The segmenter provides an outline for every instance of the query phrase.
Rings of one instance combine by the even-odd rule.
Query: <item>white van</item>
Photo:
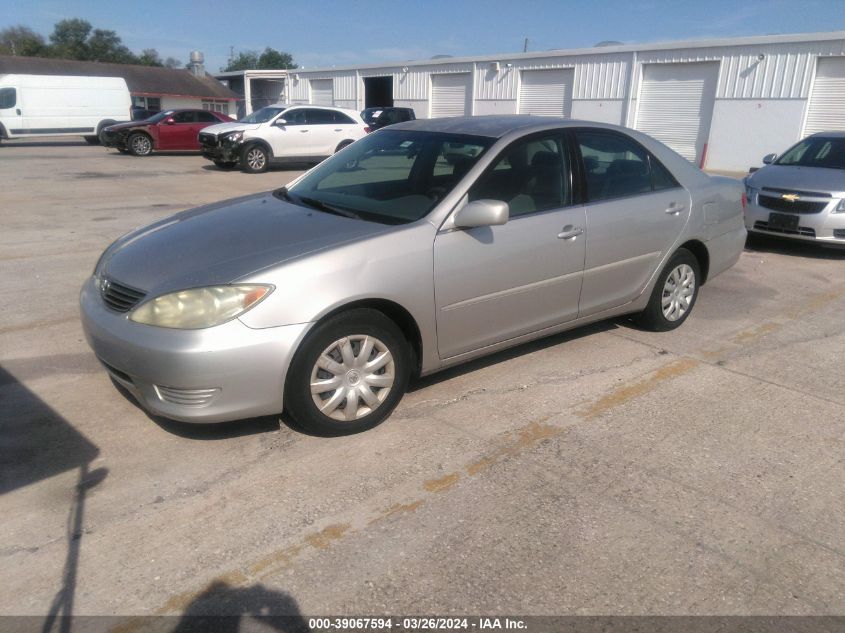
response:
[[[89,143],[96,144],[102,129],[115,123],[130,120],[131,98],[124,78],[110,77],[32,75],[0,74],[0,138],[6,139],[51,136],[84,136]]]

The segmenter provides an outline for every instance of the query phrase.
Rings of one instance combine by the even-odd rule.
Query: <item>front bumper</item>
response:
[[[759,205],[755,202],[749,201],[745,214],[746,229],[750,232],[799,240],[820,243],[845,246],[845,213],[831,213],[829,208],[817,213],[804,213],[798,214],[798,231],[787,231],[769,228],[770,213],[780,213]],[[829,206],[834,207],[835,202]]]
[[[119,313],[106,308],[92,277],[83,286],[80,298],[82,325],[91,348],[115,381],[124,386],[149,412],[175,420],[200,423],[219,422],[280,413],[283,409],[284,380],[293,355],[310,324],[301,324],[253,330],[237,319],[215,327],[198,330],[181,330],[149,326],[131,322],[127,313]]]
[[[127,134],[120,131],[112,131],[104,130],[101,135],[101,144],[106,147],[123,149],[127,149]]]
[[[212,143],[207,141],[200,137],[200,148],[202,156],[207,159],[218,162],[229,162],[234,163],[239,161],[242,142],[237,142],[233,143],[224,139]]]

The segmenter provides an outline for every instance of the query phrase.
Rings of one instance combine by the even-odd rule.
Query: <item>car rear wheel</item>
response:
[[[295,422],[309,431],[322,435],[343,435],[360,432],[376,426],[387,418],[405,393],[410,373],[410,355],[408,343],[396,324],[380,312],[368,309],[356,309],[331,318],[316,327],[296,353],[289,372],[285,390],[285,408]]]
[[[342,150],[346,147],[352,144],[353,141],[349,140],[345,140],[341,142],[340,142],[335,151],[335,153],[336,153]]]
[[[131,135],[128,140],[127,144],[130,153],[136,156],[146,156],[152,153],[152,139],[146,134],[138,132]]]
[[[681,248],[673,254],[660,274],[649,301],[647,308],[634,319],[642,327],[655,331],[667,331],[679,327],[689,316],[697,298],[701,276],[699,263],[695,256],[687,249]]]
[[[259,145],[251,145],[243,149],[241,156],[241,164],[242,170],[248,173],[261,173],[267,171],[269,164],[269,156],[266,149]]]

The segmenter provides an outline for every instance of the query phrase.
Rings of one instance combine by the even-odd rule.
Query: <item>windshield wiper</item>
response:
[[[298,196],[297,201],[321,211],[353,219],[361,219],[359,215],[351,211],[327,204],[319,200],[310,197]],[[285,189],[285,193],[287,196],[287,192]]]

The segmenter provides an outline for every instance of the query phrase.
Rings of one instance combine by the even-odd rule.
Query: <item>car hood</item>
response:
[[[205,133],[219,134],[234,131],[244,131],[258,129],[262,124],[247,124],[236,121],[224,123],[216,124],[207,127],[202,130]]]
[[[302,207],[277,199],[270,192],[239,198],[186,211],[134,231],[117,240],[103,255],[97,269],[97,274],[155,296],[166,292],[198,286],[227,284],[254,272],[309,253],[387,231],[395,227],[338,216]]]
[[[787,166],[773,165],[763,167],[750,176],[746,182],[756,188],[768,187],[782,189],[794,189],[800,191],[809,191],[827,193],[845,192],[845,170],[813,167]]]
[[[117,131],[125,129],[129,129],[133,128],[144,127],[151,125],[153,125],[143,120],[138,121],[134,121],[121,123],[112,125],[105,128],[110,131]]]

